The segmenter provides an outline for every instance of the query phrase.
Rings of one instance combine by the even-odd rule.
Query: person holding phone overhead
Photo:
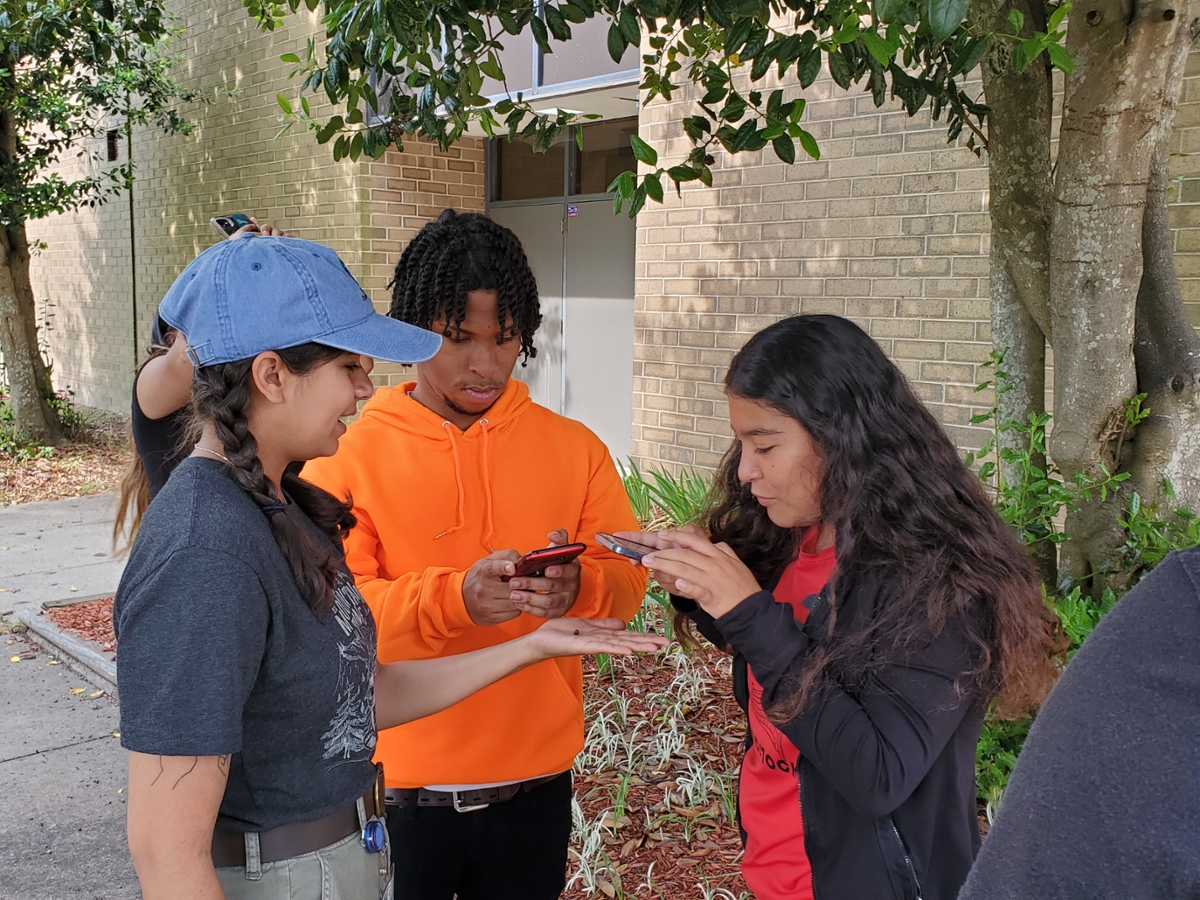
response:
[[[1037,707],[1055,678],[1059,623],[1045,605],[1031,564],[938,423],[875,342],[856,325],[840,317],[804,315],[784,319],[752,337],[732,362],[725,382],[734,441],[718,472],[716,501],[702,528],[615,536],[657,547],[641,559],[705,637],[734,654],[733,692],[748,716],[749,744],[740,773],[739,816],[745,839],[743,875],[759,900],[954,900],[980,846],[975,780],[976,743],[989,702],[1002,714],[1017,715]]]
[[[190,264],[168,292],[159,310],[197,365],[191,400],[193,449],[150,505],[141,522],[114,602],[122,744],[129,752],[128,835],[145,900],[375,900],[393,897],[379,775],[371,760],[377,729],[430,715],[496,680],[567,654],[653,650],[663,639],[625,632],[620,621],[551,621],[512,640],[442,659],[378,665],[373,619],[345,566],[341,541],[356,521],[346,505],[293,473],[291,463],[333,453],[357,402],[370,397],[372,357],[410,363],[431,358],[442,341],[437,335],[380,316],[333,251],[307,241],[250,236],[210,248]]]
[[[339,498],[351,499],[357,523],[347,537],[347,562],[377,623],[380,662],[447,657],[528,634],[548,619],[631,618],[645,595],[646,573],[592,542],[595,532],[637,527],[619,475],[603,443],[584,426],[532,403],[525,385],[511,377],[518,359],[532,357],[541,316],[536,283],[516,235],[482,215],[447,210],[421,230],[403,251],[395,270],[390,316],[445,337],[440,354],[416,367],[416,381],[380,390],[350,427],[336,455],[308,463],[304,476]],[[376,757],[386,768],[389,829],[395,846],[398,895],[413,900],[551,900],[563,891],[571,820],[571,766],[583,743],[582,671],[579,659],[565,659],[526,668],[432,717],[381,732]],[[588,544],[582,556],[532,575],[517,574],[517,563],[526,551],[576,541]]]
[[[194,367],[186,352],[186,341],[178,340],[178,332],[156,315],[152,326],[150,353],[136,371],[132,391],[130,428],[135,451],[123,476],[113,531],[114,547],[126,532],[135,533],[141,518],[152,499],[165,484],[170,474],[191,449],[183,445],[186,415],[182,411],[190,399]],[[214,217],[211,221],[216,231],[227,239],[236,239],[249,234],[286,237],[285,231],[242,214]]]

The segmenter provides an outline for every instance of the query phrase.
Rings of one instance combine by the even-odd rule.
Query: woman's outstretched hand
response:
[[[715,544],[700,529],[690,526],[680,529],[628,537],[659,548],[642,558],[642,565],[652,570],[655,578],[669,592],[695,600],[704,610],[715,618],[719,618],[762,589],[755,577],[725,542]]]
[[[523,638],[533,662],[559,657],[598,654],[625,655],[654,651],[666,645],[668,640],[660,635],[627,630],[620,619],[600,619],[596,620],[566,617],[550,620]]]

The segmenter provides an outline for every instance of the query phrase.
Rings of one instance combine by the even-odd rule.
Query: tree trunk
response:
[[[1124,401],[1137,392],[1137,381],[1133,354],[1135,307],[1142,276],[1142,223],[1151,163],[1162,132],[1159,117],[1168,93],[1169,63],[1177,29],[1190,20],[1190,3],[1091,0],[1071,8],[1066,45],[1075,62],[1075,73],[1067,75],[1053,205],[1049,281],[1055,368],[1054,425],[1050,450],[1059,468],[1071,475],[1080,471],[1097,480],[1116,468]],[[1065,544],[1061,565],[1074,578],[1084,578],[1105,564],[1125,538],[1117,520],[1119,499],[1102,505],[1098,496],[1068,516],[1069,543]]]
[[[1048,265],[1052,192],[1050,150],[1053,91],[1050,71],[1044,58],[1017,74],[1002,60],[993,66],[988,58],[982,66],[984,91],[988,106],[988,162],[991,222],[990,289],[993,348],[1005,356],[1003,370],[1009,375],[1008,390],[996,394],[997,422],[1028,421],[1031,414],[1045,411],[1046,337],[1050,328]],[[1016,8],[1025,17],[1026,38],[1045,27],[1043,5],[1019,0],[998,3],[985,1],[972,4],[973,24],[988,32],[1006,30],[1009,11]],[[1029,547],[1044,580],[1053,585],[1057,579],[1056,548],[1049,541]],[[1024,440],[1021,435],[1009,432],[999,434],[999,446],[1017,450]],[[1013,484],[1019,476],[1012,465],[999,461],[1000,472],[1006,483]],[[1041,456],[1034,461],[1044,467],[1047,461]]]
[[[47,402],[53,395],[49,368],[40,354],[37,336],[36,306],[30,278],[30,252],[24,221],[0,227],[0,351],[3,355],[10,394],[10,402],[16,429],[26,437],[42,444],[56,444],[63,438],[57,417]],[[12,167],[17,157],[17,126],[10,109],[0,109],[0,168]],[[0,54],[0,78],[4,79],[4,96],[12,96],[15,61],[6,48]],[[20,212],[6,208],[3,214],[12,219],[20,219]]]
[[[1196,37],[1182,21],[1173,46],[1161,118],[1162,134],[1152,159],[1142,231],[1143,273],[1137,300],[1134,352],[1139,393],[1148,394],[1144,405],[1152,415],[1137,428],[1128,463],[1133,485],[1146,500],[1164,506],[1163,479],[1167,479],[1175,490],[1178,505],[1200,512],[1200,338],[1186,317],[1175,271],[1173,237],[1168,222],[1169,143],[1184,67]]]
[[[29,280],[29,260],[24,225],[0,229],[0,350],[3,354],[9,389],[9,397],[15,426],[19,434],[40,444],[49,446],[63,439],[57,418],[47,403],[46,396],[49,385],[49,373],[38,351],[32,289]]]

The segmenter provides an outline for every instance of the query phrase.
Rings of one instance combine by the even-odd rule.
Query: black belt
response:
[[[385,791],[386,806],[399,808],[420,807],[451,807],[459,812],[471,812],[511,799],[522,791],[527,791],[561,777],[564,773],[560,773],[496,787],[471,789],[460,791],[440,791],[423,788],[389,789]]]
[[[356,801],[319,820],[286,824],[258,834],[260,863],[279,861],[323,849],[362,829],[358,814]],[[211,849],[214,868],[241,867],[246,865],[245,833],[218,828],[214,830]],[[383,785],[382,766],[377,766],[377,780],[362,797],[367,817],[383,817],[382,789]]]

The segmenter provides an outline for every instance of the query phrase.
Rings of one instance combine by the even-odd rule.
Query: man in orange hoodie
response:
[[[416,382],[378,391],[342,439],[336,456],[309,462],[303,475],[336,495],[352,499],[358,523],[346,541],[347,562],[377,622],[380,661],[452,656],[533,631],[545,617],[631,618],[643,601],[645,572],[594,544],[596,531],[634,530],[634,518],[613,461],[601,441],[584,426],[531,402],[525,384],[510,378],[518,357],[535,355],[533,339],[541,319],[536,284],[516,235],[483,216],[446,211],[412,240],[396,266],[391,316],[445,335],[444,347],[432,361],[418,365]],[[549,900],[563,891],[571,817],[571,767],[584,739],[581,660],[574,658],[541,663],[514,674],[437,715],[380,733],[375,758],[384,763],[398,897],[415,900]],[[576,541],[589,545],[579,561],[545,570],[544,577],[512,577],[521,552]]]

